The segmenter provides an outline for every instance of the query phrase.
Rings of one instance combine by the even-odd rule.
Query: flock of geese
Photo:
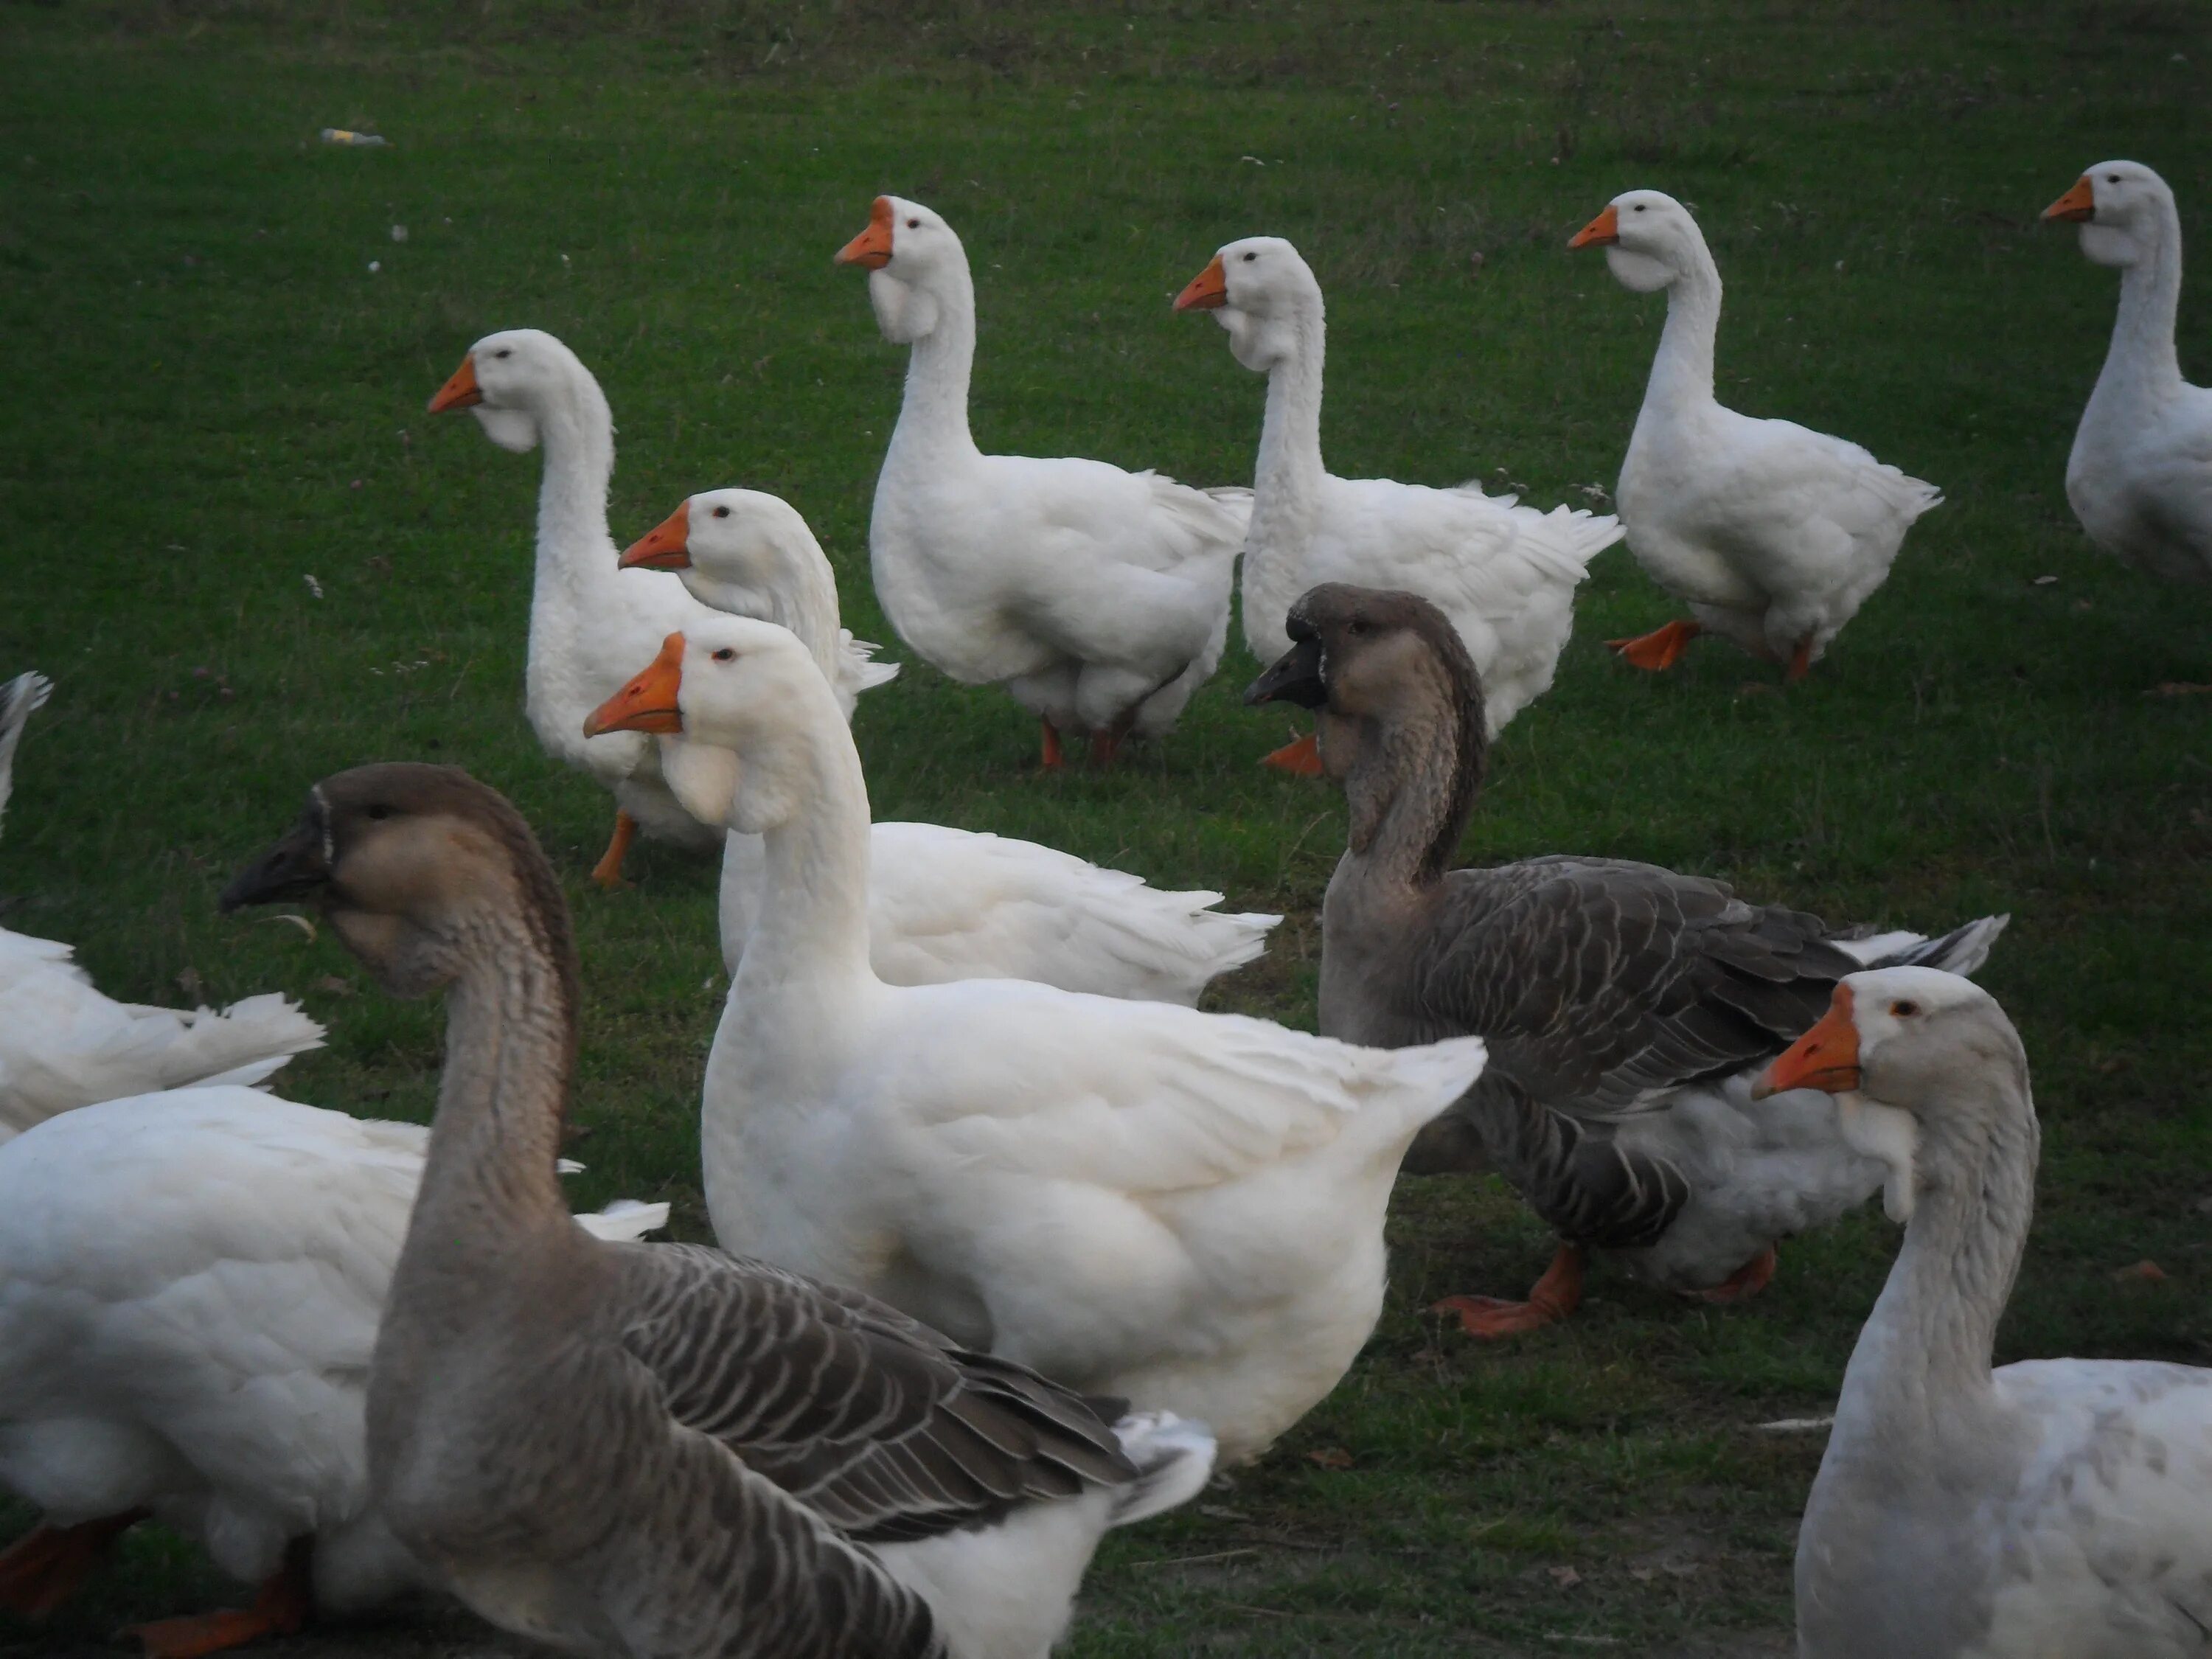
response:
[[[1026,842],[872,817],[849,725],[860,696],[898,672],[842,626],[830,564],[798,512],[758,491],[702,492],[623,550],[608,532],[612,416],[589,370],[552,336],[525,329],[479,339],[430,406],[469,410],[495,444],[544,450],[526,702],[541,742],[614,794],[607,885],[636,833],[723,851],[720,944],[732,981],[703,1079],[702,1156],[716,1249],[645,1242],[665,1205],[571,1214],[561,1153],[577,1043],[578,966],[565,898],[529,828],[503,797],[454,768],[383,763],[329,776],[222,903],[307,905],[393,994],[445,996],[447,1057],[430,1129],[283,1101],[259,1086],[322,1030],[279,995],[188,1012],[112,1002],[52,942],[0,931],[0,1479],[44,1518],[0,1555],[0,1606],[37,1616],[62,1604],[129,1527],[158,1517],[258,1591],[250,1606],[139,1627],[155,1659],[189,1659],[422,1589],[561,1650],[638,1659],[890,1656],[1039,1659],[1060,1638],[1099,1538],[1192,1498],[1219,1465],[1258,1458],[1343,1377],[1382,1309],[1384,1210],[1401,1169],[1500,1174],[1559,1234],[1559,1254],[1530,1295],[1441,1304],[1486,1339],[1570,1316],[1593,1257],[1685,1296],[1741,1298],[1772,1275],[1777,1241],[1881,1197],[1905,1243],[1852,1358],[1798,1547],[1800,1651],[1808,1656],[2200,1656],[2212,1650],[2212,1372],[2160,1363],[1990,1360],[2032,1216],[2038,1130],[2021,1039],[1972,981],[2007,918],[1972,919],[1937,937],[1832,925],[1688,873],[1577,854],[1454,869],[1492,738],[1551,682],[1589,562],[1619,538],[1690,613],[1616,649],[1654,670],[1711,632],[1802,677],[1878,586],[1936,490],[1842,440],[1723,409],[1713,394],[1720,276],[1688,209],[1636,190],[1574,237],[1669,312],[1610,516],[1327,471],[1319,443],[1324,305],[1311,269],[1279,238],[1230,242],[1182,292],[1268,386],[1252,489],[1200,489],[1093,461],[986,455],[968,430],[975,294],[960,239],[927,207],[886,196],[838,260],[866,270],[878,323],[913,355],[870,526],[874,588],[906,646],[957,681],[1002,685],[1039,720],[1046,768],[1080,736],[1096,764],[1168,730],[1223,655],[1239,556],[1244,637],[1267,667],[1246,696],[1310,709],[1315,733],[1269,758],[1343,787],[1350,837],[1325,899],[1318,1036],[1194,1006],[1210,980],[1257,957],[1273,923]],[[2212,577],[2212,401],[2174,366],[2180,235],[2171,191],[2145,167],[2098,166],[2050,210],[2123,276],[2118,325],[2069,465],[2069,499],[2100,545],[2157,574]],[[0,807],[17,743],[48,686],[27,674],[0,690]]]

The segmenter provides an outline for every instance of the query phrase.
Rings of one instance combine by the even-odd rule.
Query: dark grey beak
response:
[[[1251,706],[1281,699],[1310,709],[1324,707],[1328,696],[1322,680],[1323,644],[1318,635],[1308,635],[1247,688],[1243,701]]]
[[[325,828],[320,811],[312,805],[290,831],[259,859],[240,872],[225,889],[219,898],[219,909],[226,915],[245,906],[276,902],[297,902],[318,893],[331,878]]]

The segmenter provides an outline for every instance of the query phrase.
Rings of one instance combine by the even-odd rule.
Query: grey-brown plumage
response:
[[[510,1629],[575,1651],[665,1659],[1043,1653],[1100,1532],[1188,1496],[1210,1465],[1211,1442],[1187,1427],[1130,1418],[1116,1429],[1091,1403],[1015,1364],[971,1352],[886,1306],[766,1265],[695,1247],[604,1244],[574,1227],[559,1205],[554,1170],[574,1048],[576,977],[566,904],[526,826],[504,799],[453,769],[389,764],[341,774],[318,785],[298,825],[224,894],[226,905],[313,897],[341,937],[392,990],[448,993],[447,1060],[424,1178],[379,1337],[368,1401],[370,1478],[395,1534],[477,1611]],[[1029,1623],[969,1629],[959,1599],[1012,1572],[1036,1576]],[[1042,1557],[1023,1528],[1073,1504],[1084,1522],[1055,1522]],[[934,1551],[916,1571],[901,1552]]]
[[[1704,1289],[1728,1277],[1777,1238],[1861,1201],[1879,1186],[1879,1171],[1836,1138],[1832,1109],[1808,1099],[1801,1111],[1743,1115],[1744,1078],[1815,1021],[1840,976],[1875,962],[1924,961],[1964,971],[1979,963],[2003,919],[1972,923],[1940,940],[1834,928],[1809,914],[1742,901],[1722,883],[1625,860],[1545,856],[1487,869],[1449,869],[1479,789],[1486,753],[1480,687],[1463,646],[1443,615],[1417,596],[1328,584],[1304,595],[1289,617],[1293,648],[1252,687],[1249,701],[1283,697],[1316,708],[1324,768],[1346,787],[1351,841],[1325,900],[1320,1027],[1326,1035],[1389,1047],[1475,1033],[1489,1042],[1491,1065],[1467,1097],[1415,1146],[1409,1170],[1494,1166],[1570,1244],[1631,1252],[1631,1269],[1675,1289]]]

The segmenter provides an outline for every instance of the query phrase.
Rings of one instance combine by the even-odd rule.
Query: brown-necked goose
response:
[[[228,904],[313,898],[343,942],[396,994],[447,993],[447,1059],[425,1173],[375,1349],[368,1393],[369,1474],[393,1533],[472,1607],[501,1626],[571,1650],[611,1656],[949,1656],[1035,1659],[1049,1650],[1100,1534],[1189,1497],[1211,1469],[1212,1441],[1194,1425],[1153,1416],[1109,1423],[1085,1400],[1013,1364],[972,1353],[872,1299],[700,1247],[600,1244],[574,1226],[561,1203],[554,1171],[574,1052],[578,983],[568,916],[551,871],[522,819],[501,797],[453,768],[383,764],[338,774],[316,787],[297,825],[226,893]]]
[[[2032,1216],[2039,1133],[2020,1036],[1991,997],[1966,981],[1923,967],[1850,974],[1837,987],[1829,1013],[1771,1066],[1759,1089],[1834,1092],[1845,1139],[1886,1169],[1886,1207],[1906,1228],[1901,1251],[1849,1361],[1832,1431],[1800,1530],[1796,1576],[1799,1651],[1803,1659],[2200,1659],[2212,1650],[2212,1370],[2168,1363],[2072,1359],[2023,1361],[1990,1370],[1993,1337],[2019,1268]]]
[[[1503,1335],[1564,1317],[1577,1302],[1586,1251],[1613,1251],[1633,1276],[1663,1287],[1726,1298],[1757,1290],[1772,1274],[1774,1241],[1854,1208],[1881,1185],[1881,1166],[1844,1142],[1832,1100],[1813,1091],[1753,1109],[1750,1077],[1815,1020],[1838,979],[1861,967],[1913,961],[1969,971],[1981,963],[2007,918],[1983,918],[1932,941],[1913,933],[1836,930],[1811,915],[1744,902],[1722,883],[1625,860],[1549,855],[1486,869],[1449,869],[1482,777],[1486,748],[1480,685],[1461,639],[1437,608],[1415,595],[1328,584],[1304,594],[1288,615],[1292,647],[1246,694],[1250,702],[1284,698],[1316,709],[1324,769],[1346,787],[1351,839],[1325,897],[1320,1024],[1328,1036],[1389,1047],[1471,1033],[1488,1040],[1492,1063],[1462,1102],[1417,1145],[1409,1170],[1494,1166],[1562,1236],[1559,1253],[1526,1304],[1458,1296],[1444,1303],[1474,1335]]]

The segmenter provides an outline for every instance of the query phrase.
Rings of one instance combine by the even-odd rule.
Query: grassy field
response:
[[[7,926],[67,939],[111,994],[176,1002],[289,989],[331,1026],[331,1046],[283,1074],[296,1098],[380,1115],[425,1116],[441,1053],[436,1009],[385,1000],[331,943],[215,914],[214,894],[326,771],[380,757],[455,761],[513,795],[558,860],[579,916],[586,984],[579,1198],[665,1197],[699,1238],[696,1082],[722,996],[709,865],[648,848],[619,895],[583,882],[606,831],[606,798],[538,752],[520,712],[537,468],[422,405],[480,333],[530,325],[562,336],[603,380],[621,428],[614,529],[634,537],[695,488],[745,483],[790,498],[832,551],[851,627],[898,650],[869,592],[864,528],[904,365],[831,255],[887,189],[939,208],[966,239],[981,290],[974,427],[986,447],[1156,465],[1196,483],[1248,481],[1262,394],[1208,321],[1170,315],[1167,300],[1224,240],[1266,230],[1297,241],[1331,300],[1328,456],[1339,473],[1510,481],[1547,504],[1613,482],[1662,317],[1565,240],[1620,189],[1652,185],[1694,203],[1729,284],[1719,357],[1724,398],[1850,436],[1948,492],[1827,662],[1798,689],[1714,642],[1665,680],[1627,672],[1597,643],[1674,614],[1622,551],[1601,559],[1555,689],[1506,732],[1466,859],[1573,850],[1665,861],[1835,916],[1926,927],[2001,908],[2015,921],[1986,975],[2027,1037],[2046,1133],[2039,1219],[2000,1352],[2212,1359],[2212,678],[2211,596],[2157,586],[2094,554],[2063,501],[2066,446],[2106,345],[2115,283],[2034,216],[2093,161],[2129,155],[2162,170],[2200,246],[2212,246],[2212,26],[2193,4],[1390,3],[662,4],[143,4],[0,5],[0,674],[36,665],[58,685],[22,751],[0,864]],[[1499,1187],[1409,1180],[1396,1206],[1391,1309],[1353,1374],[1272,1456],[1192,1510],[1110,1540],[1091,1577],[1071,1655],[1784,1654],[1794,1524],[1821,1445],[1755,1425],[1826,1410],[1896,1238],[1876,1211],[1785,1247],[1772,1289],[1740,1309],[1689,1307],[1607,1278],[1574,1322],[1506,1346],[1478,1347],[1419,1310],[1450,1291],[1522,1289],[1549,1255],[1545,1231]],[[1015,833],[1290,916],[1268,960],[1219,987],[1217,1004],[1311,1026],[1320,894],[1342,842],[1340,799],[1252,765],[1286,722],[1237,701],[1255,665],[1238,646],[1178,732],[1110,775],[1041,776],[1015,706],[912,665],[857,720],[878,813]],[[181,1542],[142,1528],[97,1589],[46,1627],[0,1620],[0,1656],[107,1651],[113,1627],[233,1595]],[[503,1650],[458,1614],[319,1632],[270,1650],[317,1658]],[[2185,296],[2183,365],[2212,376],[2212,305]],[[380,130],[388,149],[323,148],[324,125]],[[2148,1257],[2164,1283],[2114,1279]]]

